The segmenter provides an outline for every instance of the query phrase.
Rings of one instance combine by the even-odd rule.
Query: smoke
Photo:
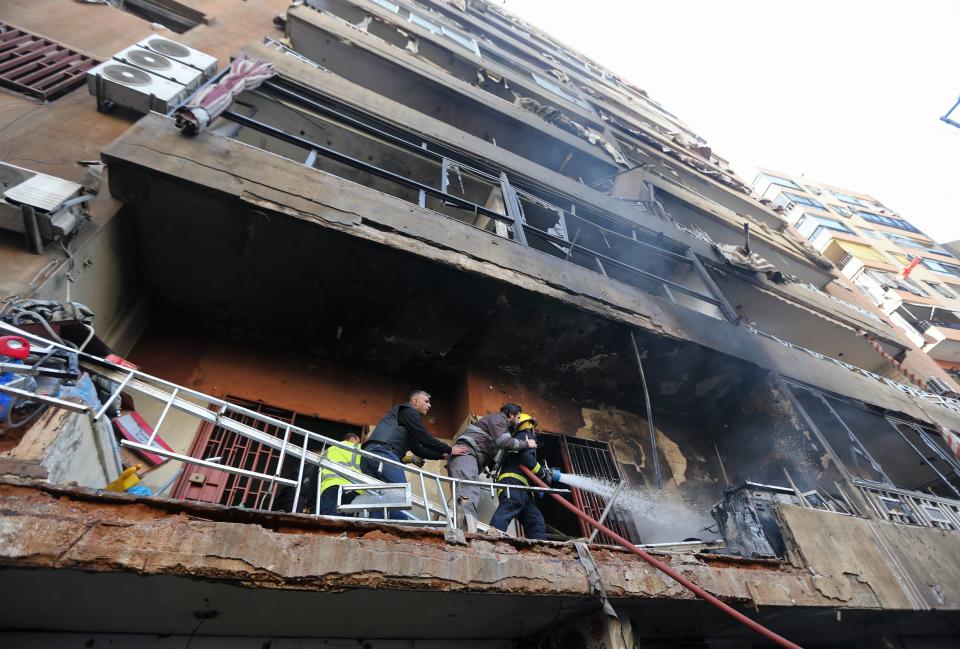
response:
[[[677,492],[658,491],[623,487],[614,504],[614,510],[621,516],[629,517],[637,529],[642,543],[655,543],[678,542],[688,538],[704,538],[703,528],[713,521],[695,510]],[[608,481],[574,474],[561,474],[560,483],[596,494],[609,502],[618,485]]]

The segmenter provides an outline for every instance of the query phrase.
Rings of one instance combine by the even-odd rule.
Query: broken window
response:
[[[911,293],[920,296],[928,296],[927,292],[916,282],[907,278],[887,272],[868,268],[863,270],[863,274],[869,277],[885,288],[891,288]]]
[[[849,400],[821,393],[810,388],[793,386],[793,391],[806,413],[812,420],[852,477],[879,486],[894,487],[912,492],[945,498],[960,499],[960,463],[951,453],[938,433],[920,424],[886,416]]]
[[[571,436],[562,436],[565,465],[570,473],[602,480],[613,489],[623,481],[611,448],[607,442],[581,439]],[[597,494],[573,488],[572,492],[575,503],[594,520],[600,520],[609,503],[607,499]],[[636,543],[642,542],[635,527],[626,515],[614,508],[605,519],[605,524],[616,533]],[[615,545],[615,541],[604,534],[598,534],[598,541]],[[592,530],[585,522],[579,521],[584,535],[590,537]]]
[[[444,26],[441,29],[444,36],[456,42],[479,57],[481,54],[477,41],[471,37],[465,36]]]
[[[413,203],[550,254],[713,317],[722,318],[721,302],[707,283],[698,261],[687,254],[687,247],[653,231],[583,204],[566,203],[566,209],[514,186],[502,170],[479,168],[453,158],[454,152],[437,152],[442,146],[423,141],[393,125],[374,120],[291,83],[270,81],[256,90],[243,93],[235,102],[236,110],[226,112],[212,129],[216,132]]]
[[[537,84],[558,96],[570,102],[581,106],[590,110],[590,104],[579,97],[574,95],[558,84],[535,73],[531,73]]]

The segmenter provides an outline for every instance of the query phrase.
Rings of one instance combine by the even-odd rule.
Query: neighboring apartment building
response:
[[[770,170],[761,170],[753,184],[755,194],[782,208],[790,225],[819,252],[836,264],[841,273],[861,288],[865,295],[888,316],[917,348],[921,348],[953,376],[960,367],[960,261],[948,247],[939,245],[900,215],[871,196]],[[960,385],[945,386],[933,381],[927,386],[937,391],[960,390]]]
[[[615,546],[549,497],[541,500],[549,541],[462,532],[456,490],[439,461],[407,469],[411,522],[397,526],[373,510],[362,520],[306,514],[324,449],[371,427],[414,386],[433,392],[429,431],[450,442],[474,418],[516,401],[540,420],[540,457],[564,471],[630,487],[607,520],[617,533],[648,550],[698,586],[803,647],[949,647],[960,627],[960,465],[951,431],[960,430],[960,402],[913,386],[896,365],[925,377],[943,371],[872,308],[830,260],[791,235],[780,212],[758,201],[709,145],[643,91],[491,3],[459,0],[139,1],[149,20],[108,5],[46,0],[5,2],[0,49],[30,60],[0,59],[0,145],[5,161],[31,169],[5,172],[5,195],[24,197],[22,175],[37,172],[80,184],[91,200],[78,232],[52,245],[34,223],[66,224],[19,201],[33,254],[17,232],[0,232],[0,331],[13,322],[37,344],[53,335],[84,349],[78,365],[96,384],[83,390],[65,386],[60,404],[0,438],[0,640],[4,647],[398,647],[746,649],[770,643],[695,597],[665,574]],[[209,129],[187,137],[169,112],[103,111],[82,86],[40,102],[21,91],[30,83],[60,84],[60,58],[26,71],[58,46],[99,62],[156,33],[150,21],[163,18],[179,30],[163,36],[216,57],[223,69],[240,53],[271,64],[276,74],[239,94]],[[137,462],[152,496],[106,492],[101,488]],[[571,488],[566,497],[593,516],[601,517],[611,494]],[[39,313],[28,299],[84,303],[96,316],[69,306]],[[480,511],[487,516],[497,502],[493,486]],[[139,372],[106,357],[112,352],[140,366]],[[126,100],[149,98],[131,82]],[[655,66],[670,59],[637,50]]]

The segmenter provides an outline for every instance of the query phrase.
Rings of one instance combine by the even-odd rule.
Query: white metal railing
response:
[[[817,352],[785,340],[749,325],[743,324],[745,328],[753,333],[775,341],[789,348],[804,352],[819,359],[828,361],[907,394],[937,404],[960,413],[960,401],[932,393],[924,391],[911,384],[898,382],[850,364],[843,361]]]
[[[132,391],[163,402],[163,408],[146,443],[124,440],[118,444],[112,434],[116,466],[122,470],[119,453],[120,446],[151,453],[171,460],[269,482],[272,504],[278,485],[295,488],[291,513],[297,513],[306,464],[321,465],[324,451],[330,447],[340,447],[376,461],[381,469],[386,463],[402,470],[412,488],[411,501],[415,514],[409,514],[411,522],[418,524],[431,524],[456,529],[459,525],[457,494],[463,484],[479,486],[495,495],[498,489],[543,492],[570,493],[567,489],[546,488],[457,479],[437,474],[374,454],[270,416],[192,389],[147,374],[136,369],[117,365],[98,357],[80,352],[80,367],[89,373],[110,381],[114,387],[111,395],[91,417],[95,420],[105,417],[124,391]],[[274,472],[256,471],[224,464],[221,459],[205,459],[168,450],[155,442],[172,409],[193,417],[199,423],[208,422],[280,452]],[[374,488],[381,483],[372,477],[329,462],[323,465],[356,484],[364,484]],[[0,330],[27,338],[31,343],[52,347],[62,346],[0,321]],[[231,414],[285,431],[282,437],[278,437],[233,418]],[[282,477],[281,472],[288,456],[299,462],[296,480]],[[293,432],[304,440],[302,446],[290,442]],[[319,451],[309,450],[310,442],[321,445]],[[387,521],[386,517],[371,516],[367,520]],[[318,499],[321,480],[317,480]]]
[[[960,531],[960,501],[884,486],[873,485],[857,480],[856,485],[877,514],[885,520],[913,525]]]
[[[878,316],[858,306],[848,302],[838,297],[824,291],[809,283],[801,282],[798,285],[823,297],[826,297],[879,323],[883,322]]]

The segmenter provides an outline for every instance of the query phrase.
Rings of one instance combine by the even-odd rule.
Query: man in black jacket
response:
[[[418,389],[411,392],[406,403],[393,406],[381,420],[362,448],[383,458],[400,463],[409,450],[421,458],[430,459],[445,459],[451,451],[450,446],[432,436],[423,425],[422,416],[427,414],[431,408],[430,394],[423,390]],[[364,456],[361,461],[361,469],[364,473],[385,483],[407,483],[406,475],[402,468],[386,462],[380,462],[376,458]],[[394,509],[390,514],[390,518],[403,521],[409,517]]]
[[[536,448],[536,442],[531,439],[525,441],[514,438],[511,434],[517,417],[521,412],[522,407],[512,402],[502,405],[499,412],[491,413],[468,425],[465,431],[456,439],[448,465],[448,474],[453,478],[472,481],[477,481],[481,470],[492,464],[499,449],[517,451],[528,448]],[[458,504],[464,520],[463,529],[476,532],[477,509],[484,487],[469,485],[458,485]]]
[[[490,521],[491,526],[501,531],[505,531],[511,522],[518,517],[527,539],[544,539],[546,535],[544,517],[536,505],[534,492],[522,489],[511,489],[501,488],[499,495],[500,504]],[[519,451],[509,451],[505,454],[497,480],[497,483],[529,486],[529,480],[519,467],[522,465],[528,468],[548,485],[559,479],[560,473],[538,463],[536,448],[525,448]],[[518,415],[515,437],[520,440],[535,440],[536,419],[525,413]]]

